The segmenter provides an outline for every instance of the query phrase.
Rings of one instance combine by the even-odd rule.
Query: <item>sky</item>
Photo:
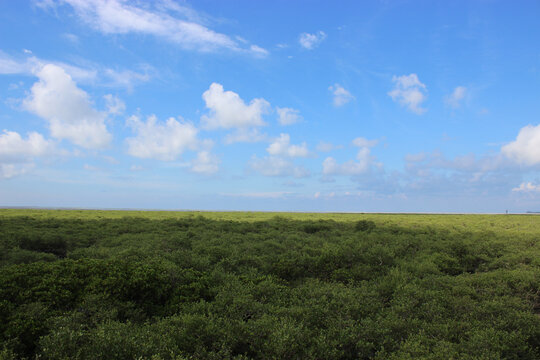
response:
[[[0,206],[103,208],[343,212],[424,212],[491,213],[540,211],[540,2],[536,1],[314,1],[200,0],[196,1],[52,0],[18,1],[0,0]]]

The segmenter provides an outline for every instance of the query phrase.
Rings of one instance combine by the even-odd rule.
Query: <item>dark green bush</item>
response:
[[[278,358],[317,359],[536,359],[540,358],[540,261],[540,247],[536,240],[540,231],[512,236],[479,227],[474,231],[443,227],[435,223],[425,226],[377,222],[368,219],[346,222],[324,220],[294,221],[284,217],[275,217],[267,221],[247,222],[212,220],[199,216],[178,219],[152,220],[145,217],[95,220],[16,217],[0,218],[0,343],[0,359],[274,359]]]
[[[355,229],[358,231],[365,232],[369,232],[373,231],[376,227],[375,223],[373,221],[367,220],[358,220],[355,225]]]

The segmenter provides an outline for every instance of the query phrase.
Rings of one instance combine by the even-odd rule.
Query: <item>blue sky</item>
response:
[[[0,1],[0,206],[295,211],[469,212],[540,211],[540,3],[536,1],[340,1],[153,1],[44,0],[40,1]]]

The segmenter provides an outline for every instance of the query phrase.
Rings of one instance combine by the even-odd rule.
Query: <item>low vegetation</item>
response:
[[[414,215],[202,213],[0,210],[0,359],[439,359],[540,359],[540,218],[533,215]]]

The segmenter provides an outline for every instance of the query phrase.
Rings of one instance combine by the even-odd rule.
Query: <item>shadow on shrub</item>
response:
[[[356,231],[369,232],[370,232],[376,228],[376,226],[374,222],[369,220],[361,220],[357,222],[355,226]]]

